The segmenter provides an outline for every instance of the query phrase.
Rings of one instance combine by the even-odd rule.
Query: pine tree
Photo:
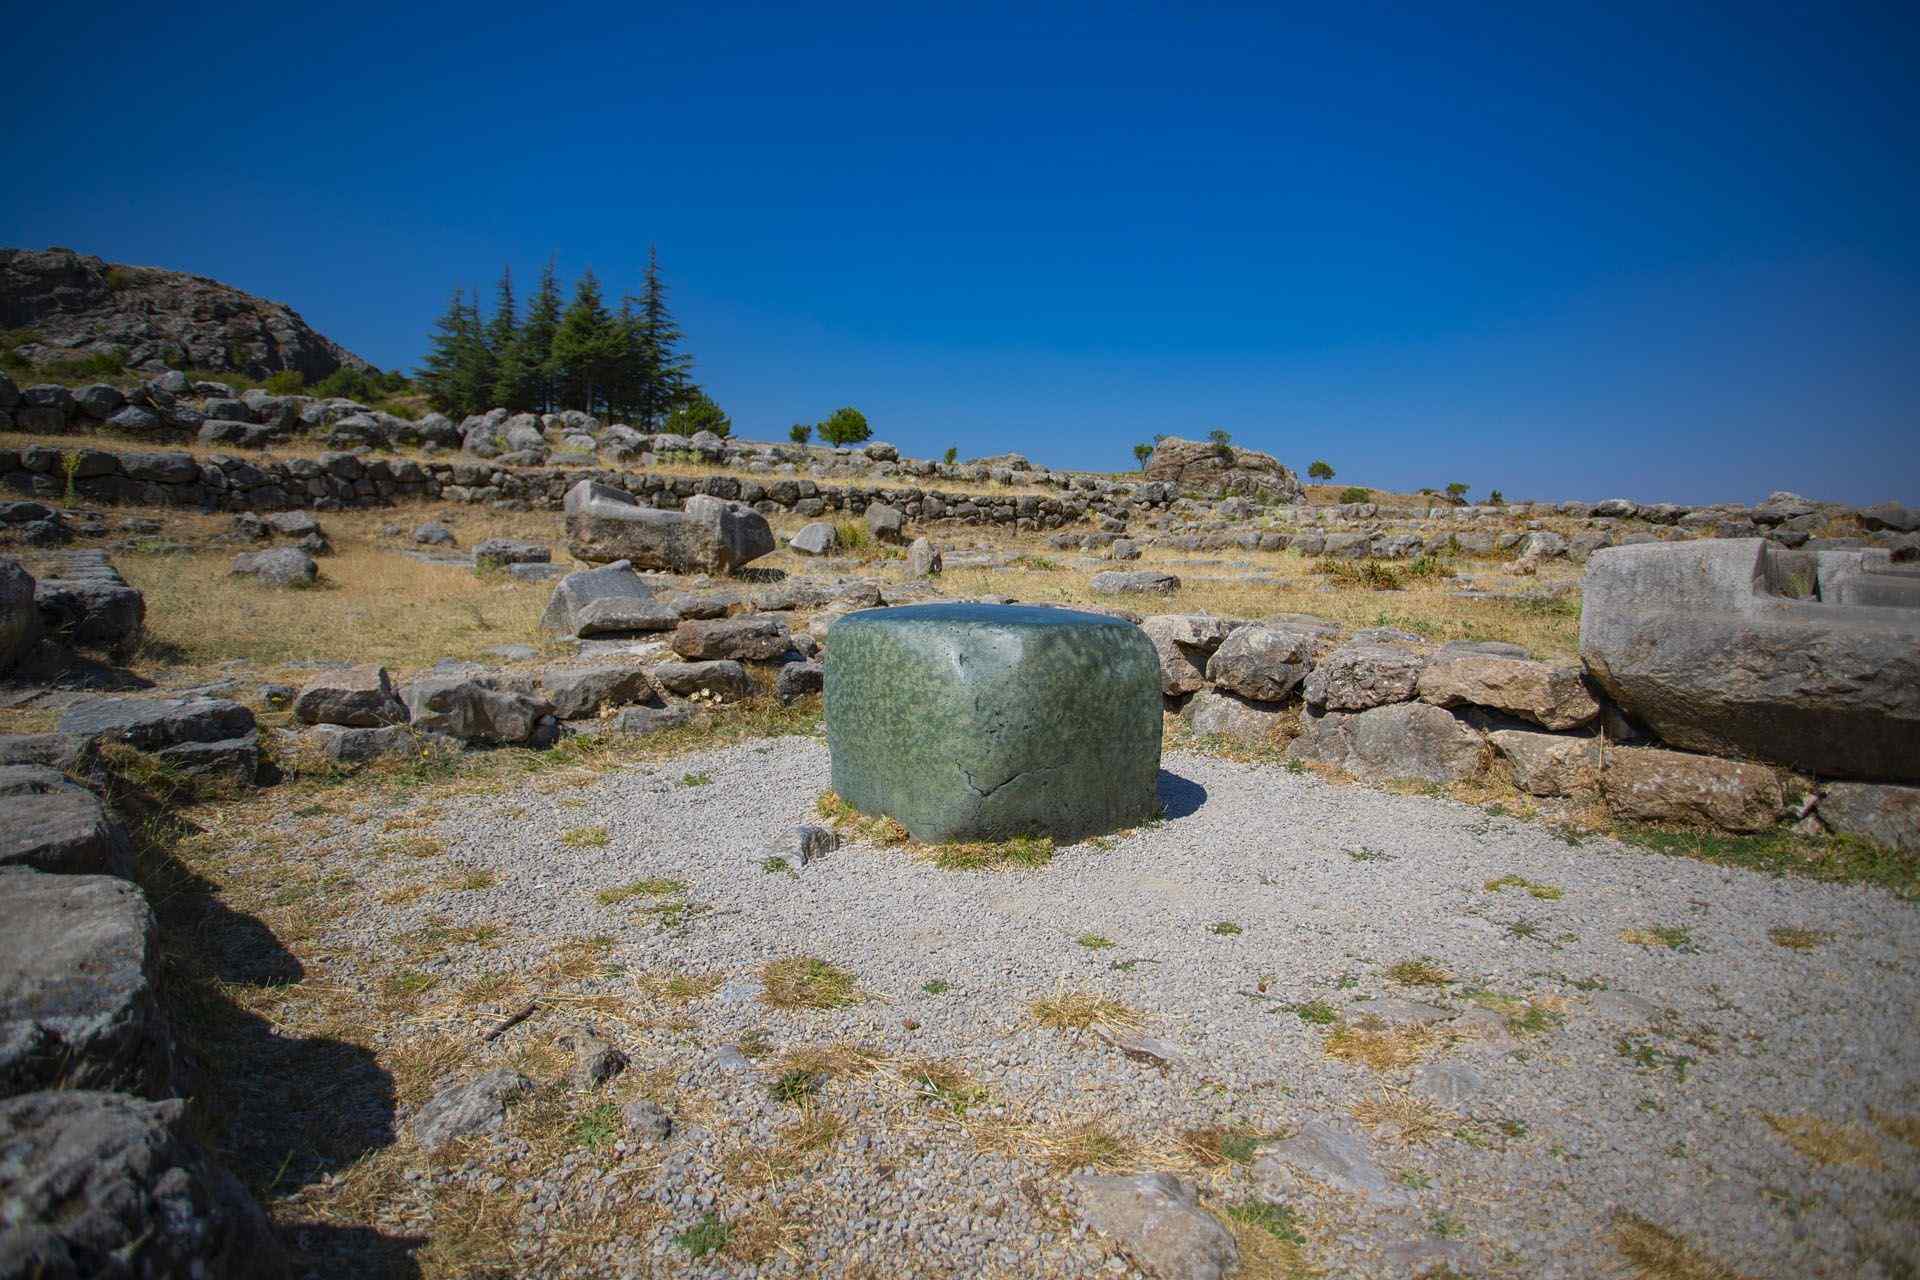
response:
[[[518,381],[510,388],[511,396],[501,398],[501,403],[516,409],[548,411],[554,407],[554,376],[552,348],[562,311],[562,299],[554,263],[551,258],[543,270],[538,289],[528,308],[526,318],[516,337],[515,349],[507,364]]]
[[[446,312],[439,318],[418,378],[435,407],[457,417],[479,411],[493,383],[493,364],[476,307],[467,304],[464,290],[455,289]]]
[[[573,298],[559,324],[552,342],[552,362],[557,374],[558,397],[564,405],[592,412],[606,399],[607,392],[618,378],[626,344],[625,336],[605,307],[596,276],[589,268],[576,280]]]
[[[487,329],[487,343],[497,362],[505,360],[514,344],[518,333],[518,316],[509,267],[504,267],[496,289],[496,305]]]
[[[633,335],[631,357],[636,397],[633,407],[636,417],[646,426],[659,428],[674,408],[690,402],[699,390],[691,381],[692,360],[677,349],[684,335],[673,318],[666,302],[667,289],[661,276],[656,247],[650,246],[642,293],[638,299],[638,323]]]

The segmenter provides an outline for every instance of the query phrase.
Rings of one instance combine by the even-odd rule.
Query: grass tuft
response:
[[[1620,1211],[1614,1215],[1606,1237],[1627,1263],[1635,1280],[1748,1280],[1744,1276],[1698,1249],[1681,1237],[1635,1214]]]
[[[563,845],[570,848],[605,848],[610,842],[610,834],[608,828],[603,825],[574,827],[562,834],[560,841]]]
[[[1556,886],[1532,882],[1521,876],[1511,874],[1486,881],[1483,887],[1487,892],[1498,892],[1509,887],[1522,889],[1534,898],[1544,900],[1560,900],[1563,896],[1563,890]]]
[[[1145,1024],[1143,1015],[1121,1002],[1093,992],[1063,989],[1051,995],[1034,1000],[1030,1005],[1030,1011],[1040,1025],[1057,1030],[1085,1030],[1097,1027],[1117,1031],[1139,1030]]]
[[[602,905],[616,905],[637,897],[649,897],[668,896],[685,892],[688,886],[684,881],[666,878],[645,878],[596,892],[596,901]]]
[[[1445,969],[1432,957],[1422,957],[1399,962],[1386,969],[1386,978],[1398,984],[1412,986],[1446,986],[1454,980],[1452,974]]]
[[[1882,1151],[1871,1133],[1860,1126],[1840,1125],[1811,1114],[1793,1115],[1770,1113],[1761,1118],[1800,1155],[1819,1165],[1835,1165],[1878,1170],[1886,1168]]]
[[[830,963],[811,956],[796,956],[770,962],[761,969],[764,986],[762,1001],[771,1007],[783,1009],[829,1009],[853,1004],[862,999],[852,974]]]
[[[1359,1064],[1378,1071],[1393,1070],[1412,1066],[1446,1043],[1446,1037],[1429,1027],[1415,1024],[1388,1027],[1342,1026],[1333,1031],[1325,1042],[1324,1051],[1330,1057]]]
[[[1831,940],[1833,935],[1827,931],[1806,928],[1782,926],[1773,928],[1768,931],[1768,936],[1771,941],[1780,947],[1797,950],[1810,950]]]

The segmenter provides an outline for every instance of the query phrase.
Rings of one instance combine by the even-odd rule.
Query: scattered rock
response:
[[[1294,1170],[1336,1190],[1382,1202],[1400,1202],[1407,1197],[1393,1186],[1374,1160],[1364,1137],[1355,1130],[1324,1121],[1309,1121],[1294,1137],[1266,1146],[1254,1164],[1255,1176],[1265,1182],[1283,1168]]]
[[[36,601],[36,584],[34,578],[14,560],[0,558],[0,675],[11,671],[21,657],[29,651],[39,636],[41,623]]]
[[[444,524],[437,521],[429,521],[416,526],[412,533],[412,539],[417,544],[433,546],[457,546],[457,539],[453,531]]]
[[[369,664],[322,673],[309,682],[294,701],[294,717],[307,725],[326,724],[360,728],[374,728],[405,723],[408,718],[407,708],[395,691],[388,672],[384,667]]]
[[[926,537],[922,536],[915,539],[908,549],[906,573],[909,578],[919,579],[937,576],[942,573],[944,560],[941,550]]]
[[[534,1082],[512,1069],[500,1068],[488,1072],[468,1082],[442,1090],[424,1105],[412,1120],[410,1129],[416,1143],[425,1150],[434,1151],[455,1140],[493,1130],[503,1123],[509,1106],[532,1091]]]
[[[676,654],[691,660],[724,659],[765,661],[777,658],[787,652],[791,642],[787,624],[775,618],[743,615],[727,618],[682,621],[675,630],[669,644]]]
[[[1084,1219],[1098,1230],[1115,1240],[1144,1271],[1160,1280],[1223,1280],[1239,1266],[1240,1252],[1231,1230],[1200,1206],[1194,1185],[1167,1172],[1127,1175],[1081,1175],[1074,1179]]]
[[[1601,781],[1608,809],[1614,817],[1633,821],[1703,823],[1733,832],[1758,832],[1773,828],[1784,810],[1783,790],[1775,771],[1767,766],[1651,748],[1617,748],[1609,753]]]
[[[642,507],[624,491],[585,479],[569,490],[564,501],[570,551],[576,558],[593,564],[625,559],[637,568],[662,569],[675,573],[726,573],[774,550],[775,542],[765,516],[747,506],[703,495],[687,498],[683,512]]]
[[[234,576],[250,576],[266,584],[279,587],[302,587],[312,585],[318,577],[318,566],[310,554],[295,547],[282,547],[269,550],[238,555],[232,562],[229,573]]]
[[[504,744],[522,744],[533,740],[542,720],[554,715],[554,705],[526,694],[499,690],[477,678],[456,675],[425,677],[406,686],[402,693],[413,727],[422,732],[442,734],[464,741]]]
[[[865,523],[870,534],[879,542],[896,544],[904,541],[904,514],[898,509],[886,503],[869,503],[865,513]]]
[[[664,1142],[673,1132],[673,1122],[666,1110],[654,1101],[642,1098],[629,1102],[622,1108],[623,1126],[629,1137],[652,1143]]]
[[[776,698],[784,704],[789,704],[807,695],[821,693],[824,687],[824,665],[817,661],[790,662],[781,667],[775,679],[774,691]]]
[[[1089,589],[1097,594],[1146,594],[1173,595],[1181,588],[1181,581],[1175,574],[1152,570],[1107,570],[1093,575],[1089,582]]]
[[[616,561],[601,567],[569,574],[558,582],[539,623],[543,629],[581,638],[670,630],[681,622],[681,612],[654,597],[653,588],[625,561]]]
[[[1885,847],[1911,853],[1920,851],[1920,788],[1860,783],[1830,783],[1820,798],[1817,811],[1821,820],[1834,831],[1872,841]]]
[[[552,713],[561,720],[577,720],[598,715],[603,709],[653,701],[654,687],[647,668],[635,666],[600,665],[587,667],[553,668],[541,673],[541,685],[553,707]]]
[[[1506,712],[1554,730],[1570,730],[1590,724],[1599,716],[1599,705],[1585,688],[1579,668],[1505,657],[1474,654],[1442,655],[1428,662],[1418,673],[1417,690],[1420,700],[1443,707],[1480,706]]]
[[[473,552],[476,567],[501,567],[524,564],[545,564],[551,562],[551,550],[544,545],[507,538],[490,538],[482,541],[474,547]]]
[[[789,540],[789,547],[803,555],[816,556],[830,555],[838,549],[838,535],[834,525],[821,521],[815,521],[806,525]]]

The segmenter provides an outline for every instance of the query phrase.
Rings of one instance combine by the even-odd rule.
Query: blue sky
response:
[[[977,6],[492,5],[368,7],[25,8],[11,15],[9,60],[0,245],[66,245],[114,260],[195,270],[293,305],[317,328],[383,366],[412,367],[453,285],[490,286],[504,263],[525,286],[551,254],[566,276],[589,264],[614,290],[637,281],[649,242],[658,244],[700,377],[746,435],[771,436],[851,402],[910,453],[1021,451],[1057,465],[1120,469],[1134,440],[1219,428],[1298,467],[1325,456],[1345,479],[1399,489],[1466,481],[1477,495],[1753,501],[1779,486],[1841,501],[1920,500],[1920,112],[1913,13],[1893,7],[1194,5]]]

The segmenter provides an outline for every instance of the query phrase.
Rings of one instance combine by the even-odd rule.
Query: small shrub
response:
[[[796,423],[789,427],[789,438],[794,443],[804,445],[808,443],[811,437],[813,429],[810,425]]]
[[[769,962],[762,970],[764,989],[761,1000],[772,1007],[785,1009],[798,1008],[825,1009],[851,1005],[860,999],[853,975],[847,971],[817,958],[802,955]]]
[[[725,1246],[731,1234],[731,1226],[710,1211],[698,1223],[673,1237],[674,1243],[696,1259],[707,1257]]]
[[[1371,501],[1372,495],[1371,490],[1358,486],[1347,486],[1339,496],[1339,502],[1343,504],[1362,503]]]
[[[836,410],[825,420],[818,425],[817,431],[822,440],[835,446],[848,445],[865,441],[871,438],[872,431],[867,419],[857,408],[847,406]]]
[[[956,464],[958,455],[957,447],[949,446],[945,451],[943,458],[944,464],[948,466],[952,466]]]
[[[268,376],[264,383],[264,389],[275,395],[299,395],[305,391],[305,377],[299,370],[279,370]]]
[[[576,1120],[573,1127],[574,1144],[595,1151],[600,1151],[612,1145],[619,1135],[621,1128],[620,1111],[613,1103],[602,1103],[581,1114]]]
[[[1421,957],[1399,962],[1386,969],[1386,975],[1390,980],[1402,985],[1425,986],[1445,986],[1453,981],[1452,975],[1442,967],[1431,957]]]

